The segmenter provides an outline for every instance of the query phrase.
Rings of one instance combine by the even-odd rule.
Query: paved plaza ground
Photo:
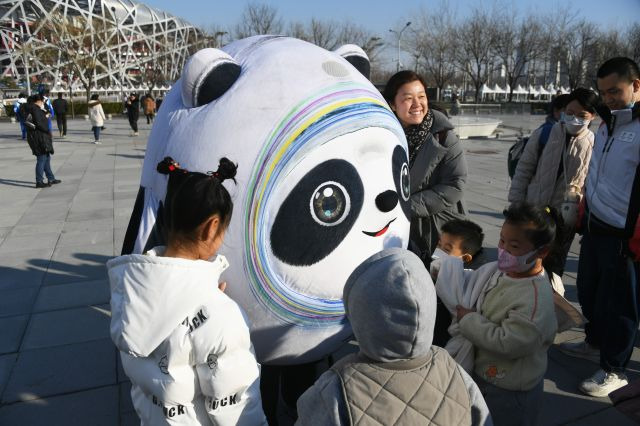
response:
[[[107,121],[101,145],[94,145],[89,123],[82,120],[71,120],[67,139],[56,139],[52,167],[61,184],[45,189],[34,189],[34,159],[26,143],[17,138],[18,124],[0,122],[0,425],[133,425],[139,423],[130,401],[128,380],[121,370],[119,356],[109,337],[109,290],[105,262],[119,253],[139,184],[139,177],[150,127],[142,122],[139,137],[128,137],[128,123],[122,119]],[[470,140],[464,142],[470,171],[465,199],[471,218],[484,227],[488,251],[495,253],[509,183],[506,171],[506,153],[520,127],[527,133],[544,119],[539,116],[501,116],[507,129],[500,139]],[[634,424],[612,407],[608,398],[590,398],[577,393],[578,382],[599,368],[590,362],[567,357],[551,347],[540,425],[623,425]],[[568,299],[577,303],[575,287],[578,243],[576,239],[569,258],[565,281]],[[628,368],[630,379],[640,378],[640,353],[636,348]],[[571,330],[557,336],[557,342],[582,338],[582,330]]]

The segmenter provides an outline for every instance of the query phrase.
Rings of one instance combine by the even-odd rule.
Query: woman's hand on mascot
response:
[[[218,284],[218,287],[220,291],[224,292],[227,286],[227,283],[226,282],[222,282]]]
[[[459,321],[466,315],[473,312],[476,312],[476,309],[468,309],[460,305],[457,305],[456,308],[457,320]]]

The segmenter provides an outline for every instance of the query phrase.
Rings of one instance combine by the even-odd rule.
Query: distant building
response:
[[[202,32],[184,20],[137,2],[129,0],[17,0],[0,2],[0,76],[14,78],[24,83],[28,71],[33,89],[39,83],[45,83],[52,87],[67,87],[71,74],[70,67],[58,60],[43,62],[38,53],[52,46],[46,38],[43,25],[54,16],[63,16],[68,19],[76,19],[88,23],[86,31],[94,31],[94,27],[100,27],[112,33],[108,47],[102,46],[104,53],[95,71],[96,88],[119,88],[121,82],[125,89],[140,87],[142,82],[141,74],[151,72],[161,75],[167,85],[178,78],[187,58],[207,41]],[[100,25],[89,25],[100,21]]]

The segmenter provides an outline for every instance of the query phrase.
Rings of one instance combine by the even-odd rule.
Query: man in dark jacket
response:
[[[66,137],[67,129],[67,121],[66,117],[67,109],[67,101],[63,98],[63,94],[59,93],[57,99],[53,101],[52,105],[57,122],[57,126],[59,131],[60,137]]]
[[[44,100],[43,96],[38,94],[33,96],[33,102],[28,106],[26,119],[27,125],[27,140],[32,151],[36,158],[36,166],[35,170],[36,176],[36,188],[44,188],[62,182],[56,179],[51,169],[50,162],[50,156],[54,153],[51,135],[49,129],[49,124],[48,119],[44,110]],[[44,183],[44,176],[46,173],[48,183]]]
[[[131,94],[125,104],[129,121],[132,131],[132,136],[138,136],[138,125],[137,123],[139,118],[140,106],[139,97],[135,94]]]

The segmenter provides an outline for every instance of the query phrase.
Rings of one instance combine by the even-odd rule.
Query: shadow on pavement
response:
[[[16,180],[8,179],[4,179],[0,178],[0,184],[5,185],[15,186],[22,187],[27,187],[31,188],[35,186],[34,182]]]

